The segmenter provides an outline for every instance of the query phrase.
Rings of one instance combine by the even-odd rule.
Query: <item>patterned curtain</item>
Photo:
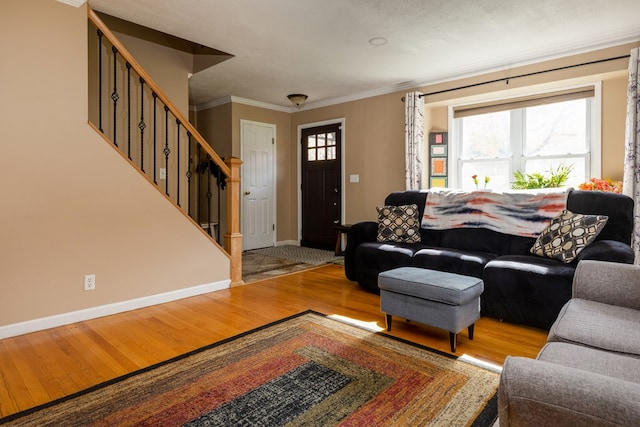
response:
[[[424,140],[424,102],[420,97],[420,93],[415,92],[405,94],[405,151],[406,165],[405,169],[406,185],[406,190],[418,190],[422,188],[422,163]]]
[[[632,244],[635,254],[635,263],[640,265],[640,90],[638,70],[639,68],[639,54],[640,48],[633,48],[631,52],[629,66],[629,77],[628,88],[626,128],[625,137],[625,156],[624,171],[623,192],[634,199],[634,228],[632,238]]]

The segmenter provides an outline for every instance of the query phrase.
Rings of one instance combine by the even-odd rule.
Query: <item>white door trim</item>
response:
[[[273,234],[273,244],[274,246],[277,240],[277,231],[278,227],[277,220],[277,169],[276,170],[277,164],[277,129],[275,124],[253,121],[252,120],[240,119],[240,155],[244,157],[244,139],[243,124],[249,124],[268,127],[272,129],[273,135],[273,154],[272,158],[273,178],[272,182],[273,200],[273,223],[275,228]],[[244,186],[245,178],[244,174],[246,169],[242,168],[242,173],[240,193],[241,200],[240,207],[240,218],[243,218],[244,200],[243,196],[244,192]],[[241,234],[244,234],[244,221],[240,221]]]
[[[340,220],[342,224],[346,216],[346,202],[345,158],[346,136],[345,125],[346,121],[345,118],[338,118],[336,119],[326,120],[318,122],[303,124],[297,126],[297,136],[296,140],[297,154],[297,187],[298,201],[297,205],[298,215],[298,235],[297,239],[298,245],[302,238],[302,193],[301,170],[301,160],[302,156],[301,145],[301,137],[303,129],[318,127],[338,123],[340,124],[341,134],[341,207],[341,216]]]

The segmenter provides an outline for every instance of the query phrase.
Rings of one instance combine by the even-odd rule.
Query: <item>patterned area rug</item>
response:
[[[323,250],[292,245],[283,245],[253,250],[248,252],[276,258],[285,259],[297,262],[314,265],[320,265],[332,262],[340,262],[343,258],[335,255],[332,251]]]
[[[343,323],[312,312],[306,312],[200,349],[39,407],[0,420],[0,424],[27,426],[55,425],[66,426],[111,426],[115,425],[158,426],[373,426],[490,426],[496,418],[496,394],[499,374],[417,345]]]
[[[344,258],[341,256],[335,256],[334,252],[323,250],[303,247],[292,245],[281,246],[245,251],[242,256],[243,266],[243,278],[246,283],[292,273],[316,267],[327,263],[344,264]]]

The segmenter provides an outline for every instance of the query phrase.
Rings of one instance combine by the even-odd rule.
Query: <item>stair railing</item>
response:
[[[223,160],[209,145],[103,22],[95,12],[88,7],[88,17],[91,24],[89,34],[89,124],[111,144],[141,173],[179,209],[218,244],[224,239],[224,249],[231,258],[231,284],[242,284],[242,238],[239,221],[240,199],[240,160],[235,158]],[[221,227],[228,232],[220,236]]]

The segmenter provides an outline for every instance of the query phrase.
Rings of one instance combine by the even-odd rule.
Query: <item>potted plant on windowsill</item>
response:
[[[512,184],[512,189],[523,190],[528,189],[553,188],[562,187],[568,179],[573,169],[573,165],[566,166],[562,164],[555,169],[550,168],[547,175],[537,172],[529,174],[525,174],[518,170],[514,174],[515,181]]]

